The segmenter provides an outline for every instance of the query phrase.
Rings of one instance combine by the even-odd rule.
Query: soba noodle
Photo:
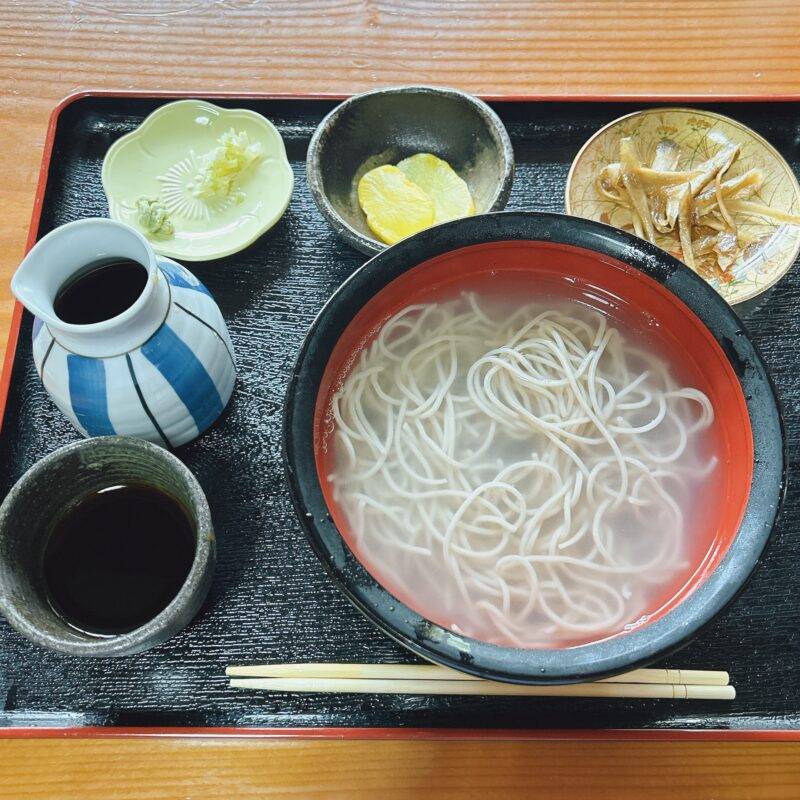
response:
[[[586,641],[638,624],[652,611],[653,598],[687,565],[685,508],[690,507],[715,463],[698,445],[700,432],[712,423],[714,415],[709,398],[697,389],[680,387],[663,361],[629,341],[601,315],[578,304],[479,303],[475,295],[467,294],[450,301],[408,306],[385,323],[348,373],[331,403],[335,471],[329,476],[335,500],[347,520],[349,541],[360,559],[395,595],[427,617],[475,638],[513,646],[544,646]]]

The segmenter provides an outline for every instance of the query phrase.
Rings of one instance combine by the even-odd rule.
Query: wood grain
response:
[[[23,252],[49,110],[65,95],[84,88],[211,91],[348,93],[384,84],[415,82],[447,84],[486,94],[749,95],[783,95],[800,92],[800,6],[775,0],[682,0],[665,5],[643,0],[596,0],[527,2],[470,0],[454,3],[342,0],[261,3],[245,0],[0,0],[0,345],[5,339],[13,309],[7,282]],[[236,796],[283,797],[483,798],[491,788],[509,798],[528,796],[533,786],[541,798],[573,796],[605,798],[795,798],[800,790],[800,752],[788,744],[359,742],[117,739],[12,741],[0,743],[0,798],[103,798],[218,798]]]
[[[134,797],[144,800],[219,800],[223,798],[349,798],[482,800],[489,795],[511,800],[535,796],[539,800],[574,797],[602,800],[704,800],[715,797],[730,800],[794,800],[800,791],[800,748],[786,743],[752,744],[609,742],[370,742],[203,739],[114,739],[88,740],[32,740],[0,743],[0,800],[117,800]]]

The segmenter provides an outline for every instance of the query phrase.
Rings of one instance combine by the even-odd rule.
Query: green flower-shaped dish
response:
[[[276,224],[288,206],[294,181],[281,136],[273,125],[260,114],[244,109],[225,109],[204,101],[182,100],[159,107],[135,130],[115,142],[106,155],[102,170],[102,184],[108,200],[111,218],[143,230],[137,221],[136,202],[141,197],[158,198],[168,209],[175,233],[169,238],[147,236],[158,254],[187,261],[204,261],[228,256],[245,248]],[[248,133],[251,142],[261,143],[264,156],[240,177],[236,184],[237,194],[205,202],[192,195],[190,185],[200,169],[202,156],[217,147],[219,137],[231,128]]]

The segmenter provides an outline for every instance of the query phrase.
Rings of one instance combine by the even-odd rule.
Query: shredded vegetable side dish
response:
[[[623,227],[670,252],[704,277],[730,283],[734,278],[731,267],[741,255],[754,256],[769,243],[770,235],[755,236],[742,224],[753,217],[800,226],[800,217],[772,208],[758,196],[764,182],[764,174],[759,168],[737,170],[740,147],[732,143],[719,143],[714,154],[701,163],[688,167],[689,155],[674,140],[665,137],[657,143],[651,163],[643,163],[634,137],[623,137],[619,143],[619,160],[604,167],[597,176],[595,184],[598,196],[628,210],[629,222]]]

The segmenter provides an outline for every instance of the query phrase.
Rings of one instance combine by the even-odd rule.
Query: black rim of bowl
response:
[[[485,102],[476,96],[451,87],[422,85],[402,85],[371,90],[351,96],[331,110],[321,121],[310,140],[306,160],[307,181],[316,206],[336,232],[355,248],[368,255],[372,255],[382,252],[389,246],[355,228],[340,215],[327,196],[321,175],[320,159],[322,150],[322,138],[341,115],[354,105],[373,96],[409,93],[424,93],[459,99],[474,106],[480,117],[486,121],[504,158],[504,171],[487,212],[501,211],[505,207],[511,191],[515,169],[515,161],[513,148],[508,132],[496,112]]]
[[[302,346],[288,385],[284,421],[284,460],[290,492],[299,519],[317,556],[344,594],[384,632],[420,657],[482,677],[516,683],[566,683],[594,679],[644,665],[685,645],[737,596],[762,558],[785,495],[787,470],[785,431],[776,389],[759,353],[731,308],[706,282],[672,256],[645,241],[603,224],[561,214],[534,212],[503,212],[460,219],[422,232],[376,255],[341,285],[315,319]],[[753,480],[741,526],[722,561],[695,591],[661,618],[637,630],[598,642],[564,649],[520,649],[498,646],[462,636],[431,622],[396,599],[371,576],[348,547],[331,518],[320,486],[313,443],[314,415],[319,385],[335,344],[356,313],[384,286],[418,264],[455,249],[505,240],[530,240],[564,244],[598,252],[629,264],[664,285],[699,317],[721,346],[738,377],[746,401],[753,434],[754,458]]]

